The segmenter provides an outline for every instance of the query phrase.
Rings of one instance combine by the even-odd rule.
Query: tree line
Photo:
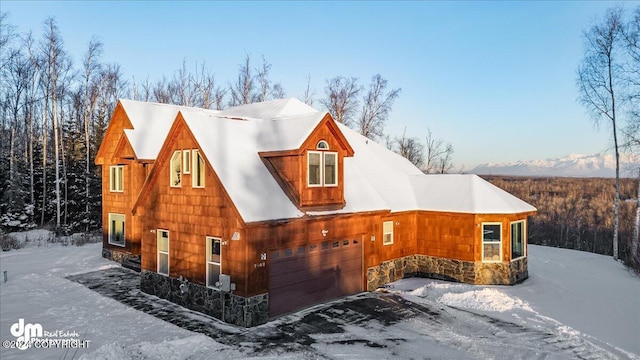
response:
[[[535,206],[539,212],[528,220],[528,242],[533,244],[573,249],[607,255],[613,255],[612,241],[614,224],[614,214],[611,206],[615,196],[615,178],[561,178],[498,176],[483,176],[486,180]],[[619,259],[640,273],[640,263],[633,252],[634,233],[634,222],[638,191],[638,184],[636,179],[622,178],[620,182],[620,230]]]
[[[8,14],[0,12],[0,139],[0,231],[10,231],[42,226],[50,226],[61,232],[88,231],[101,228],[101,173],[93,162],[118,99],[123,98],[220,110],[233,106],[282,98],[286,95],[283,86],[270,78],[271,65],[263,56],[257,67],[248,54],[239,65],[236,78],[225,83],[217,78],[212,68],[205,63],[195,64],[192,71],[186,62],[172,74],[156,80],[126,79],[118,63],[108,63],[102,60],[104,45],[95,38],[90,39],[80,64],[74,64],[71,55],[65,50],[63,38],[54,18],[45,19],[43,32],[39,37],[32,33],[18,34],[9,22]],[[391,88],[387,79],[375,73],[367,87],[361,85],[357,78],[338,75],[325,81],[324,95],[317,97],[308,75],[305,93],[298,97],[311,106],[318,102],[338,121],[374,140],[382,142],[427,172],[448,172],[452,167],[453,146],[434,137],[428,129],[424,140],[405,136],[392,138],[383,131],[395,101],[401,93],[401,88]]]

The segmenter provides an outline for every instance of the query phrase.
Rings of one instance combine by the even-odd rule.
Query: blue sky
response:
[[[103,61],[119,63],[127,80],[159,79],[164,75],[168,77],[186,61],[190,65],[204,62],[213,69],[220,84],[225,85],[234,79],[245,54],[250,54],[256,66],[263,55],[272,64],[271,79],[282,83],[287,96],[302,97],[309,73],[317,99],[324,95],[325,79],[340,75],[357,77],[366,87],[372,75],[379,73],[394,87],[403,88],[386,125],[386,132],[393,136],[401,135],[405,126],[408,135],[424,139],[427,129],[454,146],[454,165],[468,170],[481,163],[554,158],[574,153],[589,154],[600,153],[610,146],[610,130],[606,123],[596,129],[586,112],[576,100],[575,72],[583,52],[582,31],[615,3],[590,1],[558,1],[438,2],[434,1],[386,2],[355,1],[351,2],[256,2],[88,1],[40,2],[1,0],[0,11],[9,13],[8,21],[21,33],[31,30],[40,38],[46,17],[55,16],[68,52],[78,64],[93,35],[104,43]],[[623,6],[630,10],[640,3],[624,2]]]

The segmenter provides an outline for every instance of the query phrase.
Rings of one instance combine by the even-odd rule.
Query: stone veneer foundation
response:
[[[483,263],[441,258],[423,255],[410,255],[402,258],[386,261],[375,267],[367,269],[367,291],[372,291],[386,284],[403,278],[416,276],[481,285],[512,285],[520,282],[528,278],[527,261],[526,257],[507,263]]]
[[[134,258],[138,257],[138,256],[130,254],[130,253],[111,249],[107,249],[103,247],[102,252],[102,257],[122,264],[125,261],[130,258]]]
[[[141,290],[145,292],[167,300],[192,310],[206,314],[231,324],[246,327],[256,326],[265,323],[269,320],[268,307],[268,297],[267,293],[248,298],[206,287],[205,286],[143,270],[141,274]],[[186,285],[181,289],[182,284]]]

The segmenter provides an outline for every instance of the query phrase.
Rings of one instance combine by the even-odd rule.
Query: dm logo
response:
[[[25,350],[29,347],[31,339],[34,338],[38,338],[43,336],[43,330],[42,325],[38,324],[25,324],[24,319],[20,318],[17,323],[15,323],[11,326],[10,331],[13,336],[16,337],[16,347],[21,350]]]

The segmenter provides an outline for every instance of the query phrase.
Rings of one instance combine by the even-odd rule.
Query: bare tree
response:
[[[254,79],[251,71],[250,62],[250,55],[246,54],[244,63],[240,67],[238,77],[235,84],[230,85],[230,94],[231,92],[230,106],[235,106],[252,103],[255,88]]]
[[[452,157],[454,152],[453,147],[450,143],[444,143],[444,141],[440,139],[436,139],[433,135],[430,129],[427,129],[426,142],[426,149],[427,153],[425,166],[423,170],[426,173],[438,173],[443,174],[448,172],[453,168]]]
[[[605,18],[595,24],[587,31],[583,35],[586,47],[584,57],[579,66],[577,74],[577,85],[580,93],[579,100],[591,113],[596,125],[603,118],[610,122],[613,136],[613,148],[615,152],[616,170],[616,178],[614,208],[613,256],[617,261],[618,257],[619,213],[620,209],[620,157],[618,139],[618,129],[617,106],[618,86],[617,79],[619,75],[620,67],[617,61],[617,50],[621,39],[622,21],[622,11],[619,7],[607,10]]]
[[[326,98],[320,100],[320,102],[330,113],[335,121],[342,123],[349,126],[358,106],[358,101],[357,97],[362,88],[357,82],[357,78],[347,78],[340,76],[338,76],[331,79],[327,80],[327,85],[325,89]]]
[[[417,167],[421,167],[423,163],[424,159],[424,147],[417,138],[411,138],[406,136],[406,126],[401,138],[396,138],[394,142],[395,142],[395,151],[399,154],[407,159]]]
[[[393,103],[398,96],[401,90],[400,88],[392,89],[386,94],[386,89],[388,85],[388,81],[379,74],[375,74],[372,78],[369,90],[363,100],[362,112],[357,120],[356,125],[360,133],[368,138],[375,139],[383,136],[384,125],[392,108]]]
[[[99,93],[99,80],[97,78],[101,69],[101,65],[99,59],[102,53],[102,43],[96,39],[92,39],[89,43],[88,49],[83,60],[83,66],[84,70],[83,77],[83,98],[82,111],[84,135],[85,157],[85,171],[84,175],[85,187],[85,217],[83,220],[85,224],[85,232],[89,231],[90,202],[91,154],[91,142],[92,116],[95,110]]]
[[[316,91],[311,89],[311,78],[309,73],[306,78],[307,81],[305,91],[303,95],[303,101],[306,105],[313,106],[314,100],[315,92]]]

